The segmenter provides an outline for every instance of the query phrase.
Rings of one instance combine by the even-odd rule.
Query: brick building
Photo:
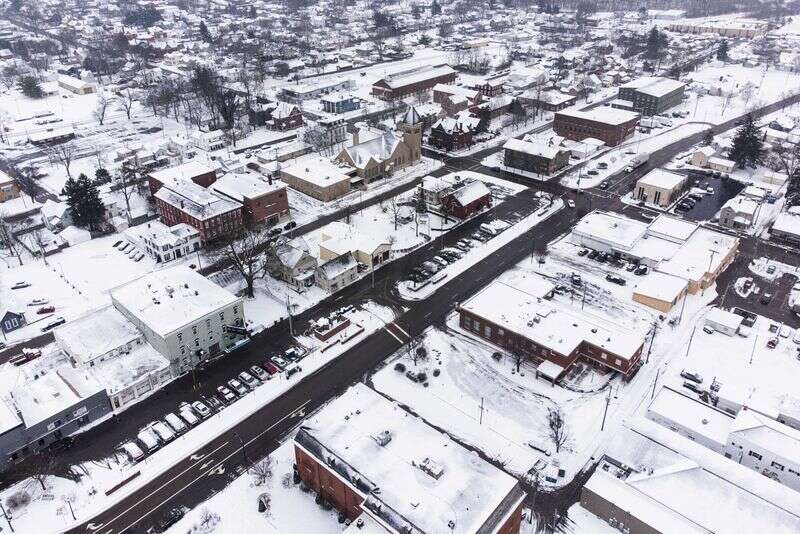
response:
[[[477,180],[462,183],[460,187],[456,187],[450,192],[442,196],[441,203],[443,210],[449,215],[463,220],[469,218],[492,205],[492,196],[490,191],[486,185],[481,181]]]
[[[571,140],[580,141],[590,137],[601,140],[609,146],[617,146],[633,133],[639,122],[640,114],[634,112],[606,107],[599,107],[588,111],[570,110],[563,110],[555,113],[553,128],[557,134]]]
[[[231,173],[223,176],[211,186],[212,191],[219,196],[243,204],[243,213],[245,222],[249,224],[264,222],[275,224],[289,215],[289,208],[286,184],[275,182],[271,179],[264,181],[254,173]]]
[[[482,95],[487,98],[495,97],[503,93],[505,82],[505,77],[493,78],[474,83],[471,88],[477,91]]]
[[[299,108],[295,105],[284,102],[278,102],[275,107],[271,112],[270,117],[266,122],[268,128],[273,130],[284,131],[297,128],[304,125],[303,115]]]
[[[155,195],[163,184],[180,180],[186,181],[190,181],[202,187],[207,188],[216,181],[217,177],[218,164],[210,161],[194,160],[190,160],[180,165],[157,171],[151,172],[148,177],[148,183],[151,195]]]
[[[7,174],[1,171],[0,172],[0,202],[4,202],[16,198],[20,197],[20,189],[16,181]]]
[[[455,118],[447,117],[439,120],[431,127],[431,131],[428,138],[428,143],[433,147],[448,151],[454,151],[469,147],[473,144],[473,135],[476,131],[481,120],[467,114],[460,114]]]
[[[446,84],[454,84],[456,79],[456,71],[447,65],[413,70],[400,73],[378,80],[372,87],[372,95],[383,100],[394,100],[430,90],[439,83]]]
[[[244,222],[242,204],[216,195],[204,188],[190,181],[182,180],[163,185],[154,196],[157,208],[162,222],[168,226],[185,223],[195,228],[199,232],[202,242],[208,242],[239,230]]]
[[[549,175],[566,166],[569,161],[569,150],[563,150],[559,147],[541,143],[537,143],[511,138],[504,144],[504,166],[542,175]]]
[[[471,332],[512,353],[521,355],[539,364],[537,374],[555,382],[580,358],[601,369],[619,372],[628,379],[638,369],[644,342],[644,335],[595,318],[589,318],[550,300],[555,287],[542,277],[526,281],[524,288],[513,287],[497,280],[458,307],[461,328]]]
[[[296,471],[304,483],[359,528],[369,532],[436,534],[454,532],[465,534],[489,533],[516,534],[520,531],[522,505],[525,494],[516,480],[442,434],[399,406],[362,384],[357,384],[302,425],[294,440]]]
[[[618,96],[618,101],[627,102],[631,105],[627,109],[638,112],[645,116],[651,116],[656,115],[681,103],[685,87],[684,83],[673,79],[661,77],[643,77],[627,83],[619,87]]]

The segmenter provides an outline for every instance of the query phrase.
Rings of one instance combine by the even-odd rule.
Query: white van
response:
[[[150,427],[156,435],[161,442],[165,444],[175,439],[176,435],[165,423],[160,421],[157,421],[150,424]]]
[[[126,442],[119,448],[128,458],[133,464],[143,459],[145,455],[141,448],[135,444],[131,442]]]
[[[173,413],[168,413],[165,417],[165,421],[170,428],[177,434],[179,435],[186,431],[187,427],[185,423],[178,416]]]
[[[151,453],[159,448],[159,441],[157,437],[153,431],[148,427],[139,432],[137,436],[137,440],[139,443],[147,453]]]
[[[187,423],[190,426],[195,426],[201,421],[194,413],[188,404],[179,408],[179,415],[183,421]]]

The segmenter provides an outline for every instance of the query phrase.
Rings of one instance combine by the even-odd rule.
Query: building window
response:
[[[196,336],[197,334],[197,327],[196,325],[192,327],[192,334]]]
[[[487,325],[487,326],[484,327],[484,335],[487,337],[491,337],[492,335],[492,331],[491,327]]]
[[[762,461],[762,456],[759,454],[753,451],[749,451],[747,455],[755,458],[760,461],[761,459]]]
[[[784,466],[779,463],[772,461],[770,465],[771,465],[771,467],[778,469],[782,471],[784,470]]]

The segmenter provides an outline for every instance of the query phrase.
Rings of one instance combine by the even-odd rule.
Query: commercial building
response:
[[[570,110],[563,110],[555,113],[553,128],[557,134],[571,140],[580,141],[589,137],[601,140],[609,146],[617,146],[634,133],[635,129],[639,122],[640,115],[634,112],[606,107],[599,107],[588,111]]]
[[[338,78],[324,77],[314,82],[308,83],[302,82],[283,88],[279,96],[280,99],[290,103],[301,105],[306,101],[317,99],[325,95],[341,91],[349,91],[355,89],[355,84],[353,80],[349,78]]]
[[[800,244],[800,208],[792,207],[786,211],[779,213],[776,217],[770,232],[770,239],[785,242],[791,244]]]
[[[244,225],[243,208],[242,204],[214,194],[205,188],[190,181],[174,181],[161,187],[154,196],[157,209],[161,219],[168,226],[184,223],[194,227],[200,235],[201,241],[205,243],[235,233]]]
[[[641,113],[645,116],[652,116],[663,112],[681,103],[685,88],[685,84],[677,80],[661,77],[642,77],[627,83],[619,87],[618,99],[631,103],[628,109]]]
[[[665,208],[676,202],[686,189],[687,180],[686,176],[658,168],[649,172],[638,180],[635,189],[635,198],[650,204]]]
[[[637,281],[632,294],[632,300],[664,313],[670,312],[673,308],[682,298],[686,296],[688,289],[687,281],[683,278],[655,271],[651,271],[647,276],[641,278]]]
[[[20,188],[16,181],[7,174],[1,171],[0,172],[0,203],[16,198],[20,197]]]
[[[438,84],[454,84],[456,79],[456,71],[446,65],[433,67],[417,68],[392,75],[375,82],[372,88],[372,95],[383,100],[394,100],[430,90]]]
[[[549,112],[554,112],[562,110],[575,104],[577,100],[576,96],[553,90],[543,91],[535,88],[527,90],[517,98],[522,103]]]
[[[671,23],[666,27],[671,31],[682,33],[699,34],[714,34],[725,37],[742,38],[754,38],[760,36],[766,35],[769,28],[767,21],[760,20],[740,19],[726,19],[722,20],[702,20],[699,22],[688,20],[689,21]]]
[[[539,364],[537,374],[555,382],[580,358],[603,370],[616,371],[627,377],[632,376],[638,368],[644,342],[644,335],[599,319],[590,318],[565,307],[550,299],[555,286],[544,278],[534,277],[520,287],[514,287],[499,281],[492,282],[473,297],[457,306],[460,327],[513,353],[521,355]]]
[[[156,220],[140,225],[128,228],[124,233],[126,239],[149,256],[159,263],[172,261],[186,256],[200,249],[201,245],[200,233],[193,227],[185,223],[179,223],[170,227]]]
[[[81,95],[90,94],[96,92],[96,87],[94,83],[89,82],[67,75],[62,75],[58,77],[57,82],[59,87],[75,94]]]
[[[189,371],[199,363],[235,346],[246,337],[244,312],[242,300],[187,267],[179,266],[153,272],[111,291],[112,303],[117,310],[136,326],[153,348],[169,360],[173,374],[177,376]]]
[[[176,181],[190,181],[202,187],[207,188],[216,181],[219,168],[219,164],[215,162],[199,160],[191,160],[185,163],[165,169],[151,172],[148,176],[148,183],[151,195],[155,195],[162,186],[166,183],[172,183]]]
[[[503,147],[504,151],[504,166],[540,175],[550,175],[569,164],[570,152],[559,147],[542,143],[536,143],[514,138],[510,138]]]
[[[223,176],[211,186],[211,190],[218,195],[243,205],[243,214],[246,224],[254,224],[264,222],[272,225],[289,216],[289,206],[286,185],[270,179],[264,180],[254,173],[245,172],[243,173],[230,173]]]
[[[294,439],[296,471],[305,484],[352,522],[352,532],[437,534],[455,532],[466,534],[490,533],[517,534],[520,528],[522,504],[525,494],[516,480],[389,400],[362,384],[357,384],[303,424]]]
[[[361,107],[361,100],[353,95],[348,93],[336,93],[324,96],[321,100],[323,105],[323,108],[326,113],[340,114],[356,110]]]
[[[680,435],[645,419],[637,419],[626,424],[609,442],[596,470],[581,491],[581,506],[618,530],[634,534],[676,533],[687,534],[708,534],[712,532],[759,532],[766,528],[773,534],[787,534],[800,531],[800,500],[793,490],[733,462]]]
[[[350,174],[355,170],[345,165],[335,163],[326,158],[316,155],[309,155],[298,159],[294,164],[279,171],[281,179],[292,188],[316,199],[327,202],[338,198],[350,192],[351,178]]]

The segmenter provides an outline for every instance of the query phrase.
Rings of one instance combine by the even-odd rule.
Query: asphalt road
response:
[[[576,213],[585,209],[610,209],[635,214],[641,210],[621,203],[618,196],[630,190],[638,177],[702,140],[701,133],[652,153],[650,161],[629,175],[619,177],[610,191],[589,190],[577,197],[579,210],[564,209],[551,217],[547,223],[535,227],[452,280],[423,302],[405,304],[406,310],[402,311],[393,292],[394,282],[404,278],[410,269],[435,254],[439,239],[385,266],[376,273],[375,286],[368,277],[297,317],[299,324],[313,316],[327,313],[341,305],[371,299],[391,305],[400,313],[394,322],[400,327],[388,326],[370,335],[319,371],[307,377],[291,390],[187,458],[177,460],[168,471],[110,509],[75,528],[72,532],[96,531],[109,534],[141,531],[157,522],[165,511],[175,506],[195,506],[220,489],[253,458],[260,458],[274,450],[278,441],[301,417],[344,390],[405,343],[403,333],[416,335],[432,324],[441,324],[456,303],[464,300],[504,271],[530,254],[534,242],[551,240],[568,231],[574,222]],[[123,436],[130,437],[139,427],[171,410],[189,395],[199,395],[211,391],[216,384],[287,343],[286,324],[280,324],[255,339],[246,349],[211,366],[197,377],[201,385],[192,391],[190,376],[183,377],[158,394],[156,398],[133,407],[122,415],[116,423],[107,423],[78,437],[75,447],[63,455],[63,461],[72,463],[106,455]],[[553,181],[542,182],[526,180],[479,166],[482,153],[471,157],[446,159],[446,166],[436,173],[470,169],[524,183],[532,187],[508,199],[494,210],[499,218],[528,213],[535,202],[534,191],[540,189],[575,199],[574,193]],[[467,235],[494,213],[489,212],[465,223],[448,234],[445,242]],[[735,121],[713,129],[718,133],[735,126]],[[764,247],[759,253],[769,254],[783,249]],[[743,248],[750,246],[745,238]]]

